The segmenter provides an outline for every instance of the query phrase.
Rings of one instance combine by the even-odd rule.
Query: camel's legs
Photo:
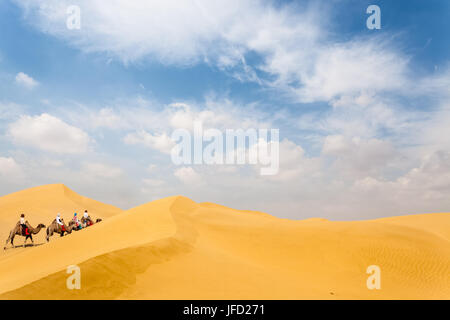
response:
[[[31,234],[29,236],[28,234],[25,238],[24,247],[26,247],[26,242],[28,239],[29,237],[31,240],[33,245],[34,245],[34,241]]]
[[[4,248],[5,251],[6,248],[8,243],[11,239],[11,233],[10,233],[7,240],[6,241]]]
[[[47,242],[49,242],[49,238],[53,235],[53,231],[49,229],[47,229],[47,237],[46,238]]]
[[[12,234],[11,237],[11,243],[12,247],[14,247],[14,243],[12,242],[14,242],[15,234]]]

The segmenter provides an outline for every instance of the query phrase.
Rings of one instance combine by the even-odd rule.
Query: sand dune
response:
[[[196,203],[184,197],[178,196],[162,199],[125,211],[80,196],[60,184],[27,190],[0,198],[0,234],[4,237],[17,220],[18,211],[25,211],[31,223],[48,222],[53,219],[55,211],[64,211],[70,217],[74,210],[88,209],[96,216],[106,219],[101,223],[62,238],[53,237],[49,243],[31,248],[5,250],[0,255],[0,299],[397,299],[450,299],[450,213],[405,216],[368,221],[334,222],[323,219],[312,219],[297,221],[277,218],[264,213],[236,210],[210,203]],[[66,267],[73,264],[79,265],[82,275],[82,286],[80,290],[67,290],[66,285]],[[381,290],[368,290],[366,268],[370,265],[378,265],[381,269]],[[45,235],[42,231],[35,242],[43,242]]]
[[[5,241],[9,233],[19,219],[21,213],[26,213],[26,218],[32,226],[36,226],[40,223],[47,225],[55,218],[59,211],[67,223],[73,217],[73,213],[76,212],[81,215],[87,209],[93,217],[105,219],[123,211],[116,207],[109,205],[84,197],[78,194],[61,184],[54,184],[37,187],[0,197],[0,240]],[[44,238],[41,233],[37,238],[42,242]],[[17,244],[22,244],[24,239],[18,239]]]

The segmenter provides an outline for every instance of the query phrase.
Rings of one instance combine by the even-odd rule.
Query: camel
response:
[[[55,233],[60,234],[61,237],[65,236],[64,235],[64,233],[66,233],[70,234],[75,227],[75,225],[70,223],[68,227],[62,219],[62,221],[64,229],[56,222],[56,219],[52,221],[52,223],[48,226],[47,230],[47,234],[46,238],[47,242],[49,242],[49,238]]]
[[[25,235],[23,232],[22,227],[18,222],[15,227],[11,231],[7,240],[6,241],[4,249],[5,251],[9,240],[13,248],[14,246],[14,239],[16,235],[23,236],[25,237],[24,248],[27,240],[30,238],[32,242],[33,246],[34,245],[34,241],[32,236],[33,234],[37,234],[41,231],[40,230],[46,227],[44,224],[40,224],[35,228],[34,228],[30,225],[28,221],[26,221],[25,224],[27,226],[28,230],[28,234]]]
[[[92,220],[90,216],[87,217],[89,218],[86,218],[82,217],[81,219],[81,223],[83,227],[84,228],[92,225],[98,223],[102,221],[102,219],[98,218],[95,222],[94,224],[93,218]]]
[[[69,227],[72,226],[74,231],[78,231],[83,229],[94,224],[98,223],[102,221],[102,219],[98,218],[95,222],[92,220],[90,216],[87,218],[82,217],[80,221],[81,228],[76,228],[76,222],[72,220],[72,221],[69,222]]]

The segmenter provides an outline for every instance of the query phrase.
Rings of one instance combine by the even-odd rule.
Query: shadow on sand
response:
[[[13,247],[4,248],[5,252],[7,250],[18,248],[24,248],[40,246],[46,243],[44,242],[42,243],[30,244],[20,245],[16,245]]]

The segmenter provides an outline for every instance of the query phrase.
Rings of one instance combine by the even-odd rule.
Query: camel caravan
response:
[[[62,237],[66,234],[70,234],[74,231],[78,231],[93,225],[102,221],[102,219],[98,219],[94,222],[89,215],[87,210],[85,210],[83,217],[79,220],[76,212],[67,226],[59,212],[56,217],[46,229],[46,241],[49,242],[50,238],[56,233]],[[27,240],[30,239],[33,246],[34,244],[33,235],[38,234],[43,229],[47,227],[43,224],[40,224],[35,228],[31,226],[29,222],[25,220],[25,215],[21,213],[21,216],[15,227],[11,230],[8,238],[5,244],[4,250],[6,250],[9,241],[11,244],[12,248],[15,248],[14,243],[14,238],[17,236],[25,237],[23,247],[26,247]]]

